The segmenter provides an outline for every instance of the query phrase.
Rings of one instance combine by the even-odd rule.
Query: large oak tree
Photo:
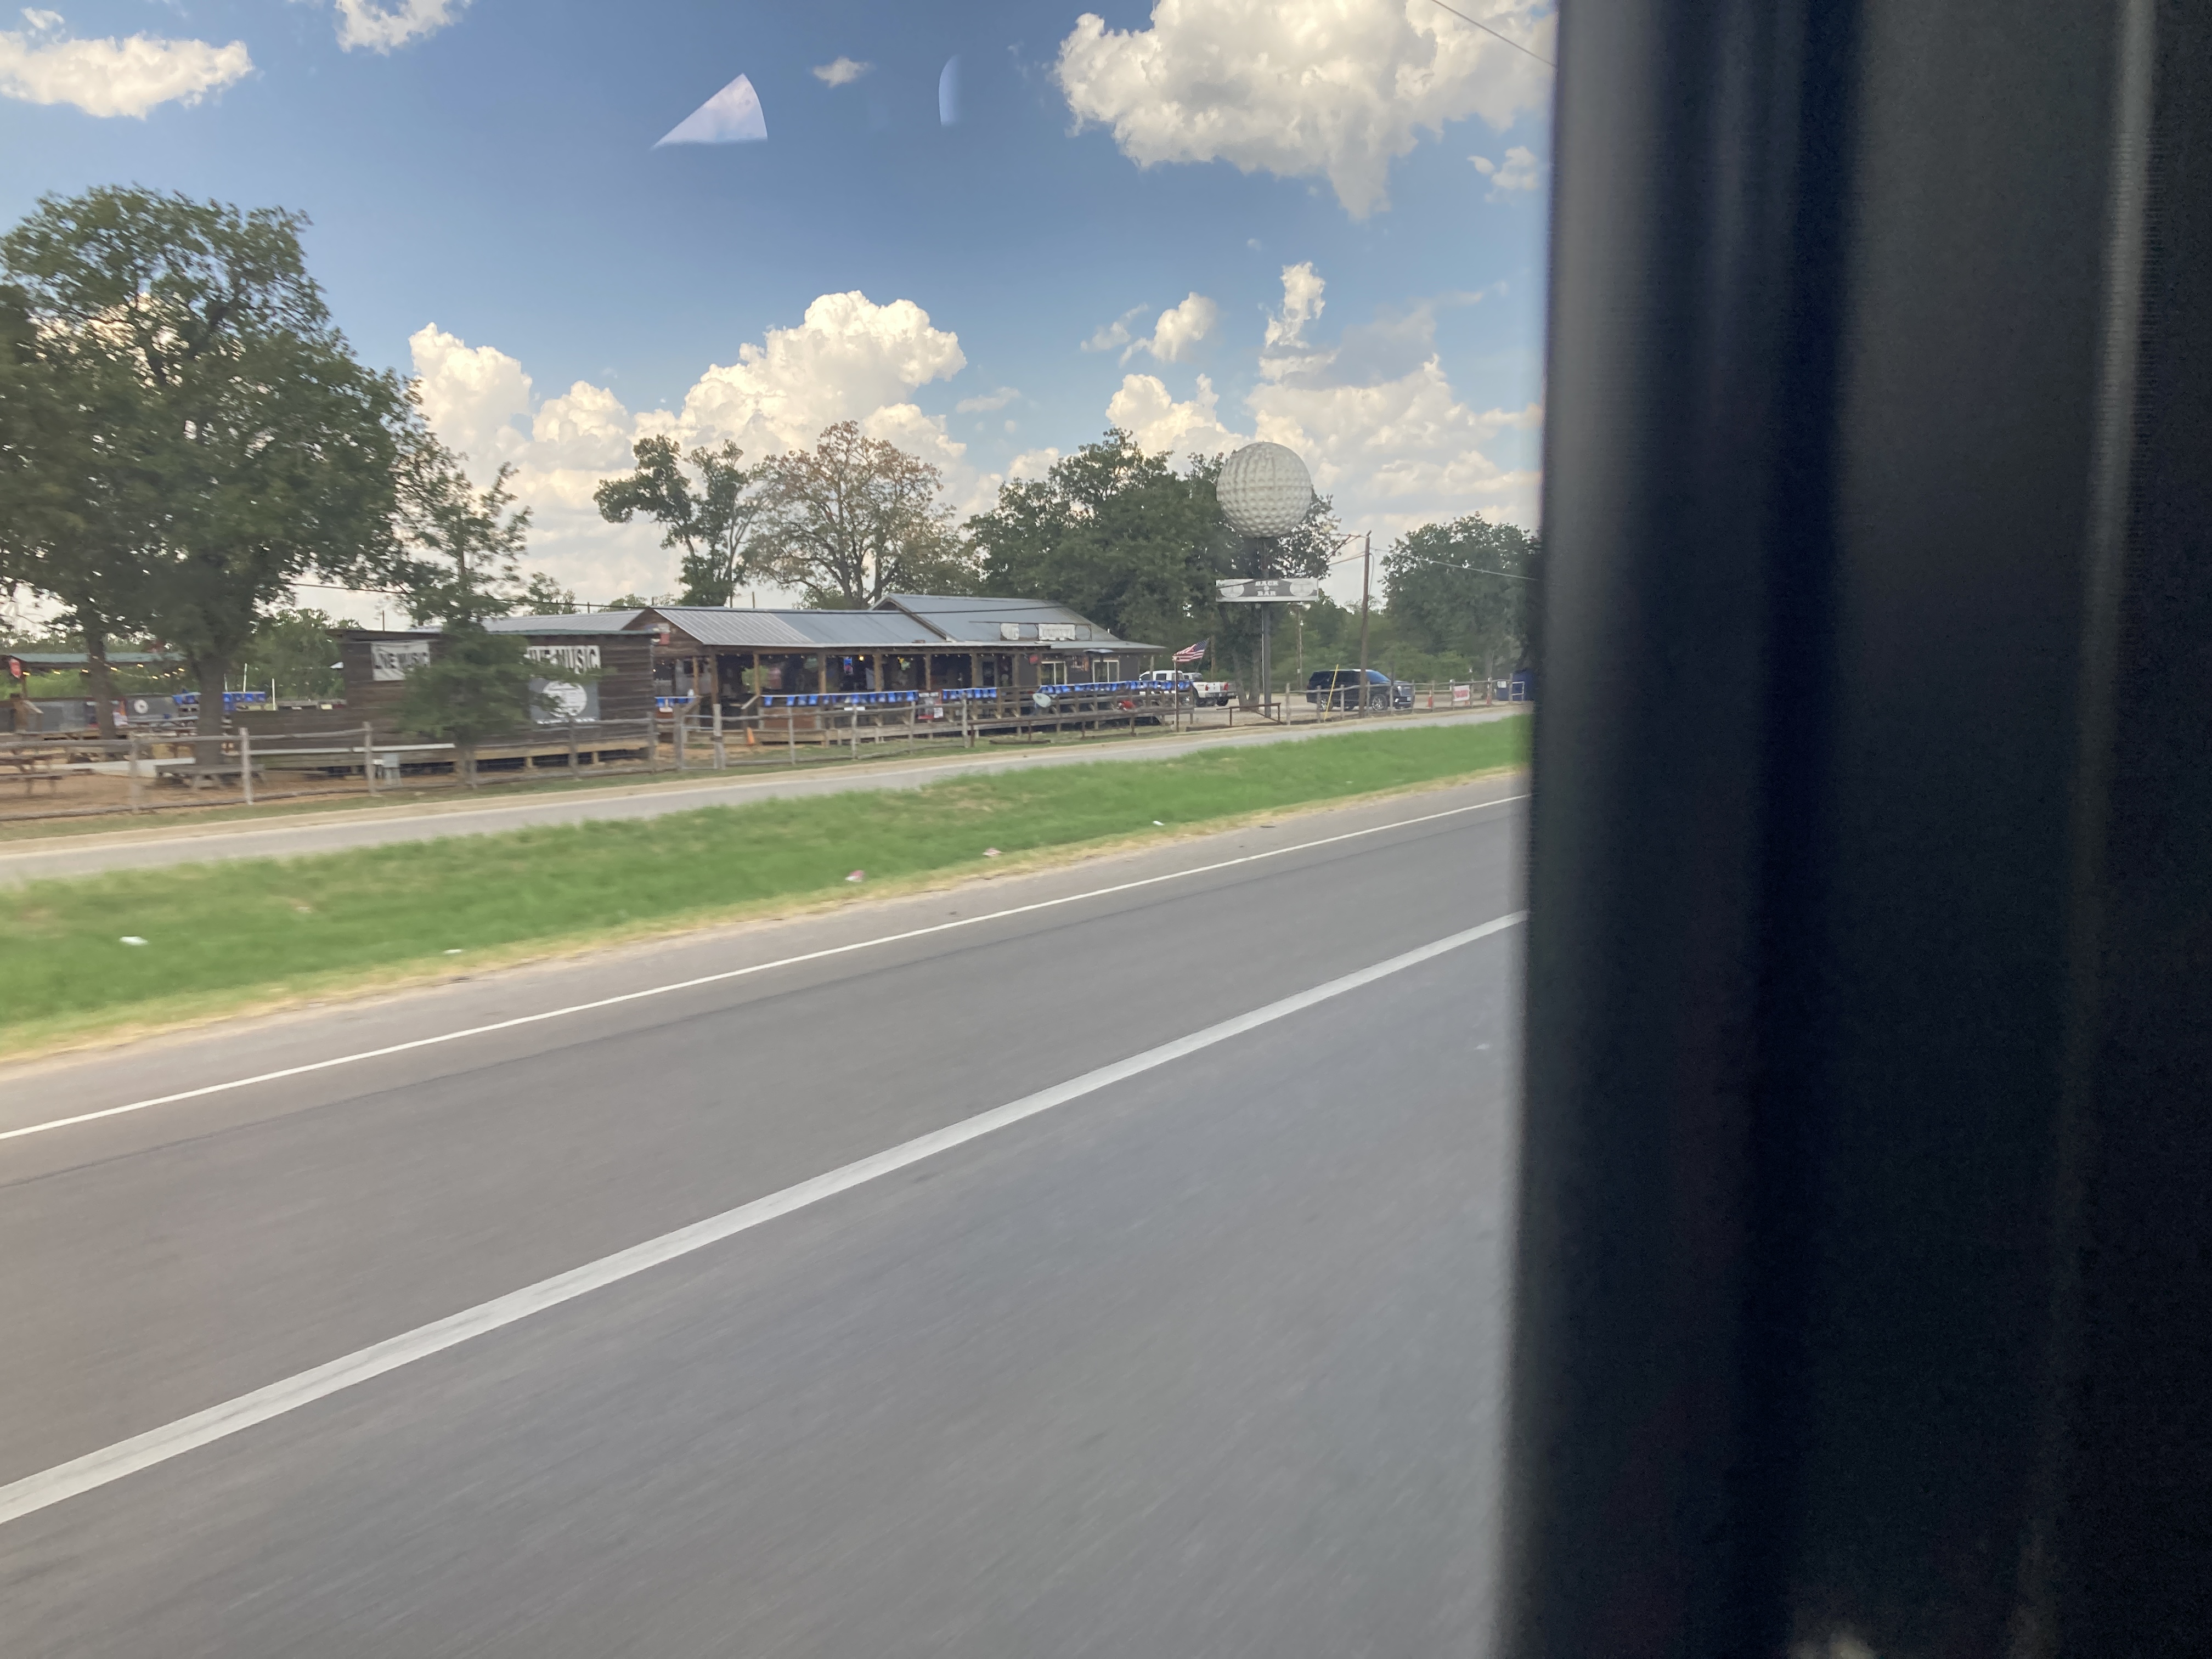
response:
[[[776,580],[802,590],[812,605],[840,608],[867,608],[894,592],[968,592],[975,590],[978,575],[941,502],[942,479],[939,469],[884,441],[866,437],[854,422],[826,428],[811,451],[791,452],[767,461],[763,470],[763,509],[754,536],[758,566]]]
[[[313,575],[350,586],[382,586],[403,580],[408,563],[393,527],[401,447],[420,422],[399,379],[363,368],[332,322],[300,246],[305,216],[276,208],[251,210],[137,188],[100,187],[72,198],[49,197],[0,240],[0,256],[37,342],[70,354],[84,383],[128,392],[99,416],[102,443],[130,461],[125,517],[140,514],[132,573],[148,619],[165,641],[185,653],[200,689],[204,732],[217,730],[225,679],[264,616],[289,600],[293,582]]]
[[[1399,540],[1382,559],[1391,619],[1416,643],[1430,652],[1456,657],[1481,670],[1487,681],[1501,671],[1523,665],[1533,640],[1535,580],[1540,553],[1540,540],[1518,526],[1471,517],[1421,526]]]

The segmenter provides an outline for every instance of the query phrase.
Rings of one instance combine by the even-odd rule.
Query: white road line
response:
[[[769,1194],[28,1477],[0,1487],[0,1524],[5,1524],[562,1304],[993,1133],[1516,926],[1526,913],[1513,913],[1442,939]]]
[[[779,959],[288,1067],[0,1132],[1,1142],[82,1124],[590,1012],[1146,887],[1527,799],[1524,793],[1182,870],[799,954]]]

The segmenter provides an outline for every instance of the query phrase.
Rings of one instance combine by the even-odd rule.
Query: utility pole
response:
[[[1358,705],[1364,713],[1370,699],[1367,680],[1369,660],[1369,623],[1371,572],[1372,535],[1370,531],[1364,534],[1365,549],[1363,557],[1363,587],[1360,618],[1359,694]]]
[[[1274,608],[1271,603],[1260,605],[1261,615],[1261,629],[1260,647],[1261,710],[1262,718],[1269,718],[1272,702],[1270,678],[1271,672],[1270,650],[1272,629],[1272,617]]]

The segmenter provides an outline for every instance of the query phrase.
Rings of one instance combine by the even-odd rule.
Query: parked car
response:
[[[1234,682],[1197,680],[1178,672],[1165,670],[1152,670],[1138,676],[1140,682],[1177,686],[1199,706],[1228,707],[1236,694]]]
[[[1395,681],[1379,670],[1365,670],[1365,690],[1363,696],[1361,672],[1356,669],[1317,670],[1310,676],[1305,693],[1306,701],[1317,706],[1325,702],[1331,708],[1410,709],[1414,704],[1414,690],[1411,683]]]

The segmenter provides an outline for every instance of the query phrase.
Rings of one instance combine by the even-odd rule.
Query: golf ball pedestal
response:
[[[1279,568],[1281,540],[1304,524],[1315,500],[1310,475],[1300,457],[1284,446],[1261,441],[1236,451],[1224,461],[1216,483],[1217,497],[1230,529],[1243,536],[1275,544],[1268,565]],[[1273,604],[1300,598],[1312,598],[1318,581],[1301,581],[1294,585],[1314,592],[1292,592],[1293,582],[1267,579],[1251,582],[1221,582],[1220,600],[1229,603],[1255,603],[1261,605],[1260,697],[1263,718],[1273,718],[1271,675],[1272,617]]]

